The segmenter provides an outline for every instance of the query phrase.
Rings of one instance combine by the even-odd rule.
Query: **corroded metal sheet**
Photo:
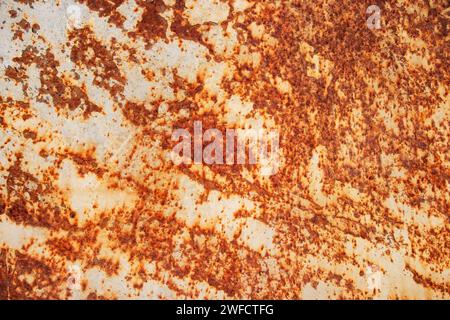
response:
[[[381,1],[375,23],[369,19],[371,1],[331,0],[301,1],[200,0],[138,0],[22,1],[2,0],[0,6],[0,299],[336,299],[446,299],[450,298],[449,145],[449,51],[447,1]],[[279,154],[276,171],[265,175],[260,164],[175,164],[171,156],[174,146],[173,131],[182,128],[190,132],[199,121],[205,130],[265,128],[279,133]]]

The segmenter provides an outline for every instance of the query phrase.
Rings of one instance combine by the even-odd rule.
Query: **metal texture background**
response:
[[[448,1],[376,1],[382,10],[382,29],[371,30],[366,26],[368,1],[336,0],[297,1],[197,0],[0,1],[0,299],[179,299],[183,298],[264,299],[441,299],[450,297],[449,175],[449,82]],[[261,176],[256,166],[175,166],[167,160],[173,128],[191,128],[194,120],[201,120],[206,128],[269,128],[280,132],[281,162],[279,173],[269,177]]]

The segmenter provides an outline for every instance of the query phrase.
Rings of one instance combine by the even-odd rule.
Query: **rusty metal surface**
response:
[[[441,299],[450,297],[449,148],[449,51],[447,1],[377,1],[382,10],[382,28],[373,31],[366,26],[368,1],[334,0],[298,1],[200,0],[24,1],[2,0],[0,10],[0,299],[179,299],[183,298],[264,299]],[[191,128],[196,119],[209,128],[244,128],[256,124],[279,131],[281,154],[279,172],[265,177],[254,166],[200,165],[175,165],[167,160],[173,128]]]

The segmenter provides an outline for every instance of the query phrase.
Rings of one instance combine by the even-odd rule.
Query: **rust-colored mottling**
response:
[[[381,29],[368,29],[366,10],[371,1],[301,1],[201,0],[105,1],[77,0],[81,15],[68,18],[67,4],[62,1],[19,1],[3,3],[0,36],[7,49],[0,52],[0,299],[441,299],[450,298],[450,147],[449,51],[447,1],[383,1]],[[170,137],[176,128],[192,133],[200,120],[204,131],[215,128],[224,134],[227,129],[263,128],[280,134],[279,170],[271,176],[261,174],[261,164],[174,164],[170,154],[177,142]],[[205,148],[210,142],[203,140],[198,144]]]
[[[91,29],[85,26],[84,28],[71,32],[69,36],[70,39],[73,43],[70,53],[70,59],[78,65],[94,70],[94,76],[93,85],[100,86],[105,89],[110,90],[113,95],[122,90],[122,86],[125,80],[121,74],[114,60],[113,54],[107,50],[105,46],[100,43],[95,37]]]
[[[122,0],[80,0],[79,3],[85,3],[89,8],[89,9],[98,13],[100,17],[108,17],[108,22],[112,23],[119,27],[122,26],[125,17],[118,12],[117,9],[119,7],[126,1]]]
[[[130,35],[133,37],[139,36],[143,38],[147,41],[152,41],[156,37],[165,37],[167,26],[167,22],[160,14],[165,8],[164,1],[160,0],[148,1],[144,0],[140,0],[136,2],[143,8],[143,12],[141,16],[139,21],[136,26],[136,31],[131,32]]]

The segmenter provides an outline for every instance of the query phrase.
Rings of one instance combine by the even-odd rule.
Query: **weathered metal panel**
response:
[[[0,299],[215,299],[446,299],[450,298],[449,171],[449,119],[448,16],[447,1],[383,1],[380,16],[370,16],[370,1],[330,0],[302,1],[195,0],[0,1]],[[190,132],[199,121],[205,129],[263,129],[277,132],[281,140],[276,172],[267,175],[263,165],[191,164],[176,165],[172,160],[173,130],[183,128]]]

